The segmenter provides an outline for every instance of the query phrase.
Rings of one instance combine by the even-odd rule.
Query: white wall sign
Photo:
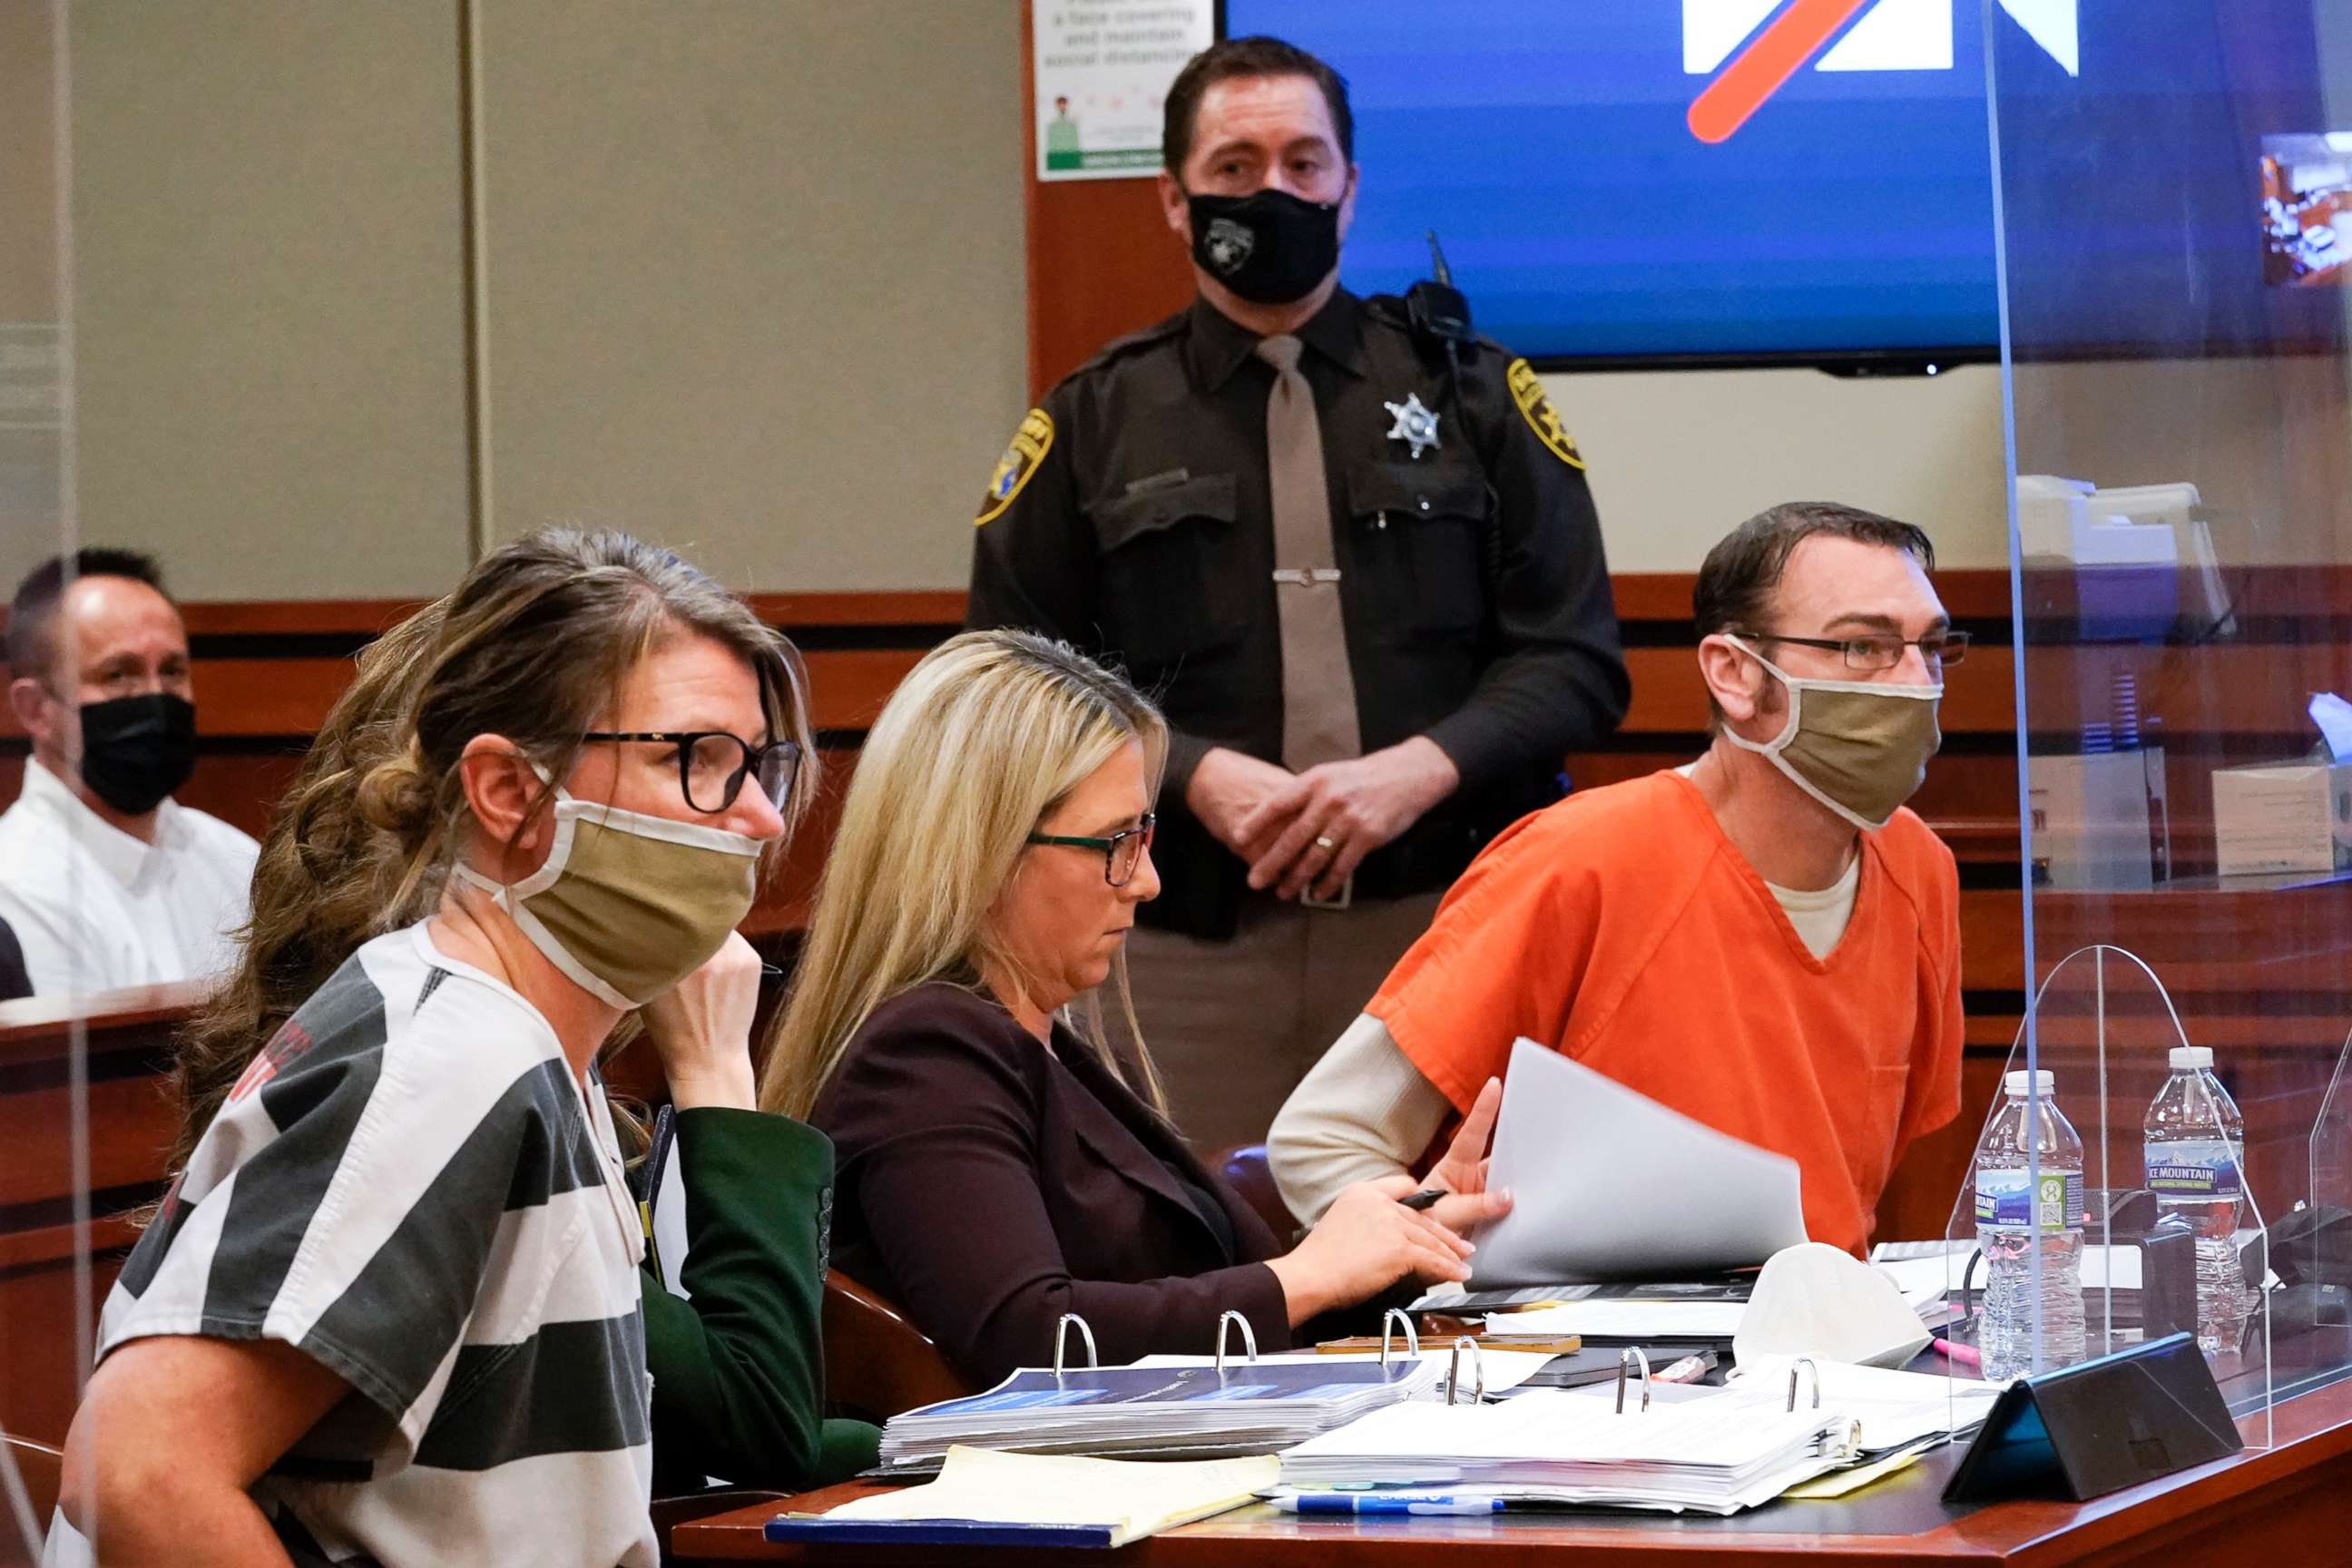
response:
[[[1032,0],[1037,176],[1041,181],[1144,176],[1159,172],[1162,109],[1167,89],[1183,62],[1213,41],[1213,0]]]

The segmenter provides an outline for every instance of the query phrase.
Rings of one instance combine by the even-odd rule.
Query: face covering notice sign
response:
[[[1033,79],[1037,153],[1036,176],[1041,181],[1150,176],[1161,167],[1162,111],[1169,87],[1185,61],[1214,41],[1214,0],[1032,0]]]

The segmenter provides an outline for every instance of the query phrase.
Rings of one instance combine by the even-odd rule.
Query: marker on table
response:
[[[1404,1516],[1461,1516],[1487,1515],[1504,1510],[1505,1500],[1496,1497],[1387,1496],[1372,1493],[1302,1493],[1279,1496],[1271,1500],[1278,1510],[1303,1515]]]
[[[1978,1349],[1965,1345],[1956,1344],[1944,1336],[1937,1336],[1931,1339],[1931,1348],[1958,1364],[1974,1368],[1981,1368],[1981,1353]]]

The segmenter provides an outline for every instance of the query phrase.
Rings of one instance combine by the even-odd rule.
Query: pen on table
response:
[[[1401,1497],[1362,1493],[1304,1493],[1276,1497],[1271,1500],[1278,1510],[1304,1515],[1402,1516],[1457,1516],[1484,1515],[1503,1511],[1506,1503],[1501,1498],[1437,1496]]]

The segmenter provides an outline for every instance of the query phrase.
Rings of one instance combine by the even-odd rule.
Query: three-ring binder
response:
[[[1621,1352],[1616,1384],[1615,1413],[1622,1415],[1624,1412],[1628,1365],[1638,1362],[1641,1394],[1640,1413],[1645,1413],[1651,1408],[1651,1368],[1644,1351],[1638,1347],[1629,1347]]]
[[[1418,1360],[1420,1349],[1417,1331],[1410,1315],[1401,1309],[1391,1307],[1383,1314],[1380,1364],[1384,1369],[1389,1365],[1391,1351],[1392,1336],[1396,1327],[1402,1326],[1405,1339],[1406,1356]]]
[[[1456,1403],[1459,1388],[1460,1364],[1463,1350],[1468,1350],[1472,1358],[1475,1386],[1472,1405],[1484,1403],[1485,1392],[1482,1359],[1477,1342],[1471,1337],[1463,1336],[1454,1339],[1449,1366],[1446,1402],[1449,1406]]]
[[[1075,1324],[1082,1337],[1087,1355],[1087,1370],[1098,1369],[1099,1362],[1095,1340],[1090,1327],[1079,1314],[1064,1312],[1057,1321],[1055,1339],[1053,1373],[1058,1384],[1064,1374],[1068,1330]]]
[[[1257,1359],[1257,1348],[1253,1329],[1245,1316],[1237,1310],[1228,1310],[1221,1313],[1218,1322],[1213,1361],[1214,1369],[1222,1379],[1224,1373],[1226,1350],[1231,1328],[1238,1326],[1243,1335],[1245,1363],[1255,1363]]]
[[[1811,1408],[1819,1409],[1822,1404],[1821,1381],[1818,1367],[1811,1357],[1799,1357],[1790,1364],[1786,1409],[1790,1414],[1796,1413],[1800,1369],[1811,1373],[1812,1393]]]

